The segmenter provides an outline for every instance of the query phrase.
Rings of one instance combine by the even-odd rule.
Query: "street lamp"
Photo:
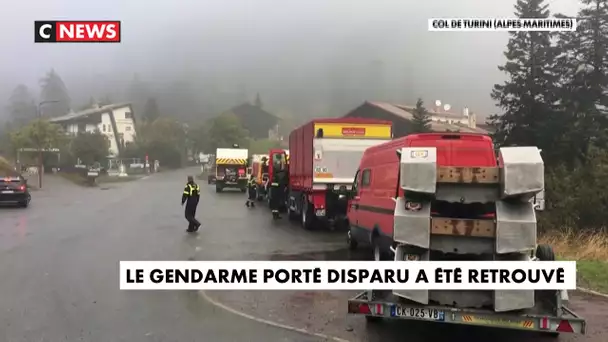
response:
[[[42,148],[39,142],[38,151],[38,181],[39,189],[42,189],[43,167]],[[53,103],[57,103],[61,101],[55,100],[47,100],[39,102],[39,103],[37,107],[37,116],[39,121],[42,117],[41,107],[46,104]],[[41,136],[41,132],[37,132],[40,134]],[[40,130],[40,125],[39,128]]]

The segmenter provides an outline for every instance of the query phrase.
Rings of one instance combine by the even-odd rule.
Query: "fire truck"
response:
[[[352,187],[353,181],[360,159],[367,148],[392,140],[392,122],[381,120],[357,118],[332,118],[330,119],[316,119],[292,131],[289,137],[289,148],[294,157],[290,162],[289,173],[289,190],[287,198],[287,209],[289,218],[295,220],[299,219],[305,229],[311,229],[316,226],[326,226],[332,228],[346,216],[347,202],[346,196]]]

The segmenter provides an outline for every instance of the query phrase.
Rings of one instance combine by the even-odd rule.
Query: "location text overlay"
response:
[[[577,20],[572,18],[432,18],[428,20],[428,31],[445,31],[454,32],[458,31],[465,32],[501,32],[508,31],[512,32],[523,31],[536,31],[555,32],[576,31],[577,27]]]

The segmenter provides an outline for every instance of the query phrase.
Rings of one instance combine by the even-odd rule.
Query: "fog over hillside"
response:
[[[493,84],[504,79],[496,66],[503,62],[507,33],[439,33],[427,31],[427,19],[433,17],[507,17],[512,15],[514,1],[448,0],[415,1],[411,0],[233,0],[229,1],[191,0],[162,1],[130,0],[82,1],[74,0],[29,0],[11,3],[10,10],[0,23],[0,40],[3,48],[0,57],[0,118],[6,117],[5,105],[12,89],[22,82],[38,95],[38,80],[53,67],[64,81],[75,106],[85,104],[90,98],[108,95],[114,100],[127,100],[126,90],[136,73],[158,98],[160,106],[167,112],[184,112],[193,117],[214,115],[244,99],[251,99],[259,92],[268,108],[282,115],[302,117],[339,115],[366,99],[412,104],[419,95],[429,103],[439,99],[457,109],[466,105],[482,116],[493,113],[495,109],[489,94]],[[122,44],[33,44],[33,21],[54,19],[87,20],[122,20]],[[555,0],[551,2],[551,11],[575,14],[577,3],[565,0]]]

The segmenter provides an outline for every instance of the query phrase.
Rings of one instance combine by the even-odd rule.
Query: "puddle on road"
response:
[[[371,259],[371,252],[363,249],[352,251],[348,249],[337,249],[339,250],[324,251],[308,252],[292,254],[274,253],[268,256],[268,260],[275,261],[306,261],[310,260],[339,261],[345,261],[352,260],[363,261]]]

